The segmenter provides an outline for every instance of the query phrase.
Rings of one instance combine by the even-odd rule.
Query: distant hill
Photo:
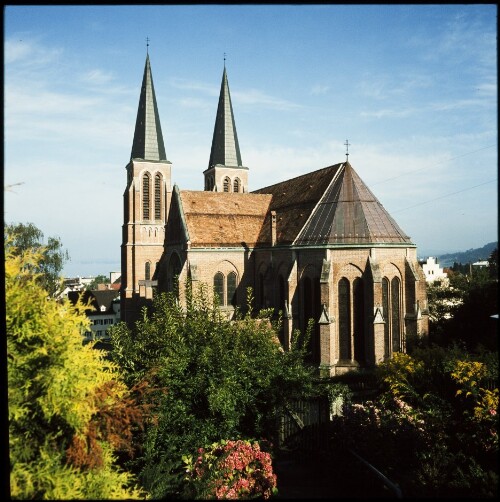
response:
[[[498,247],[498,240],[487,244],[480,248],[470,249],[466,251],[445,254],[437,256],[439,265],[442,267],[449,267],[453,266],[454,262],[465,264],[488,259],[494,249]]]

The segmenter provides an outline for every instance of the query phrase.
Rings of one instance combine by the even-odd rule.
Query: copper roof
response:
[[[155,161],[167,160],[161,128],[149,58],[149,54],[146,58],[146,60],[138,109],[134,136],[131,154],[131,159],[141,159]]]
[[[230,247],[246,245],[250,247],[270,241],[270,232],[262,232],[263,225],[270,208],[272,195],[254,195],[246,193],[228,193],[201,191],[182,191],[178,192],[189,239],[192,247]]]
[[[256,191],[251,193],[271,193],[273,197],[270,210],[276,210],[277,222],[277,238],[279,244],[313,245],[402,243],[411,244],[410,238],[405,234],[357,174],[349,163],[341,163],[268,187]]]
[[[231,100],[228,82],[226,68],[224,67],[219,99],[214,130],[211,150],[208,168],[218,165],[234,167],[242,167],[242,163]]]

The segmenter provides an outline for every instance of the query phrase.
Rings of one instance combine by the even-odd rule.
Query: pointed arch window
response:
[[[231,183],[229,176],[224,178],[223,186],[223,190],[224,192],[228,192],[230,191]]]
[[[366,364],[365,341],[365,310],[364,287],[363,278],[356,278],[353,282],[353,326],[354,348],[354,357],[356,361],[362,365]]]
[[[351,313],[350,290],[350,284],[347,278],[343,277],[339,282],[338,289],[339,315],[339,358],[345,360],[351,360]]]
[[[224,295],[224,275],[220,272],[219,272],[215,274],[214,279],[214,293],[218,301],[219,305],[223,305]]]
[[[145,265],[145,280],[149,281],[150,279],[151,281],[151,264],[150,262],[146,262]]]
[[[391,281],[391,316],[392,338],[393,352],[397,352],[401,351],[401,334],[400,311],[400,282],[398,278],[394,277]]]
[[[241,182],[239,178],[237,178],[234,180],[233,187],[233,192],[237,193],[241,191],[240,190]]]
[[[237,276],[235,272],[230,272],[227,276],[227,300],[226,304],[235,306],[236,304],[236,296],[237,280]]]
[[[143,206],[143,220],[149,220],[150,216],[150,177],[149,173],[145,173],[142,178]]]
[[[382,280],[382,302],[383,314],[385,322],[384,327],[384,359],[388,359],[390,356],[390,325],[389,312],[390,314],[389,305],[389,283],[388,279],[384,277]]]
[[[160,221],[161,217],[161,176],[158,172],[155,176],[155,185],[154,189],[155,205],[155,219]]]

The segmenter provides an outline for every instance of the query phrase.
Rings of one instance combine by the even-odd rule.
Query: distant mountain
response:
[[[463,264],[472,263],[482,260],[488,260],[493,250],[498,247],[498,240],[487,244],[480,248],[470,249],[466,251],[437,255],[439,265],[442,267],[451,267],[455,262]]]

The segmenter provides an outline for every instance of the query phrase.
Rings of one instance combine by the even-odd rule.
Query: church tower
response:
[[[164,249],[165,227],[171,195],[171,165],[166,156],[152,76],[149,55],[147,55],[144,71],[130,161],[126,167],[127,173],[127,183],[124,195],[124,219],[122,229],[121,262],[121,319],[127,322],[132,322],[142,306],[152,299],[152,290],[156,283],[156,270]]]
[[[208,168],[204,171],[205,191],[230,192],[248,192],[248,168],[243,166],[239,146],[229,88],[226,69],[224,65],[219,99]]]

